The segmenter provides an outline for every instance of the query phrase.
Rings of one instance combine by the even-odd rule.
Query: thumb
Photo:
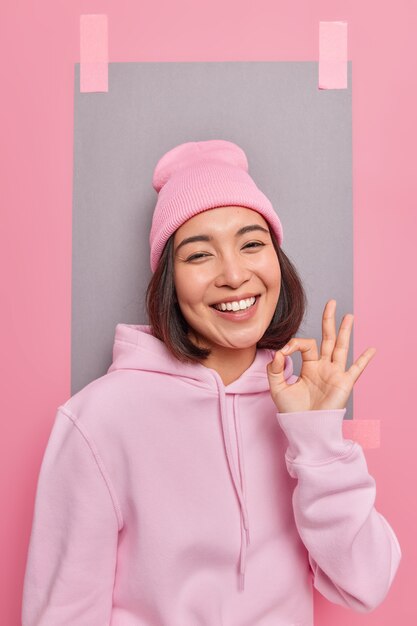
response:
[[[280,351],[282,350],[277,350],[272,361],[267,365],[267,374],[272,377],[275,381],[279,383],[281,382],[285,382],[284,376],[285,362],[285,355]]]

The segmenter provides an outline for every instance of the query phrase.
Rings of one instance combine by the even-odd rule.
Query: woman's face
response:
[[[202,347],[248,348],[256,344],[269,326],[278,302],[281,284],[281,274],[278,258],[273,245],[266,220],[257,212],[245,207],[230,206],[214,208],[193,216],[176,231],[174,238],[174,281],[180,309],[192,332],[193,338]],[[239,301],[256,295],[254,307],[243,312],[221,314],[211,305],[229,301]],[[251,226],[246,232],[239,234],[240,229]],[[190,237],[199,239],[184,243]]]

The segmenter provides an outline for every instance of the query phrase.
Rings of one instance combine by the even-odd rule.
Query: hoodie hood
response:
[[[242,470],[244,453],[236,424],[240,424],[240,395],[264,393],[269,391],[269,383],[266,368],[268,363],[273,359],[275,352],[269,349],[258,349],[253,363],[232,383],[225,385],[217,371],[198,363],[188,363],[182,362],[173,356],[162,341],[152,335],[150,325],[132,325],[118,323],[116,329],[113,350],[113,361],[107,373],[119,370],[141,370],[172,375],[204,390],[205,388],[218,396],[218,412],[220,416],[225,453],[240,512],[241,526],[240,551],[238,565],[238,588],[243,592],[244,586],[247,548],[250,543],[250,527],[246,499],[246,488]],[[293,373],[292,358],[286,355],[284,373],[286,379],[291,378]],[[237,467],[232,453],[233,441],[236,441],[239,463]],[[228,412],[233,414],[230,419]],[[218,416],[213,415],[213,420]]]
[[[191,384],[217,389],[219,379],[226,393],[237,394],[248,394],[264,392],[270,389],[266,371],[267,364],[272,361],[275,351],[268,349],[258,349],[253,363],[243,373],[239,378],[228,385],[224,385],[216,371],[199,363],[188,363],[182,362],[174,357],[161,340],[152,335],[150,325],[134,325],[119,323],[116,327],[113,349],[113,359],[107,373],[125,369],[158,372],[175,376],[187,381]],[[293,363],[291,357],[285,356],[285,362],[284,375],[287,380],[293,375]]]

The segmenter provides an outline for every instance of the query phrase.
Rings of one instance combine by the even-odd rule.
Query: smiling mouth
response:
[[[224,310],[220,307],[220,303],[219,305],[210,305],[210,307],[224,313],[241,313],[248,310],[254,306],[255,306],[258,300],[259,300],[260,294],[255,295],[257,296],[253,296],[255,299],[253,303],[248,306],[244,308],[239,308],[235,310],[233,309],[224,309]]]

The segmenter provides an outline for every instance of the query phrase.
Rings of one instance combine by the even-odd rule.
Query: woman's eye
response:
[[[208,255],[202,253],[198,253],[191,256],[187,259],[186,260],[187,262],[195,259],[198,258]]]
[[[263,246],[266,244],[259,242],[249,242],[249,243],[244,246],[244,247],[251,246]]]

